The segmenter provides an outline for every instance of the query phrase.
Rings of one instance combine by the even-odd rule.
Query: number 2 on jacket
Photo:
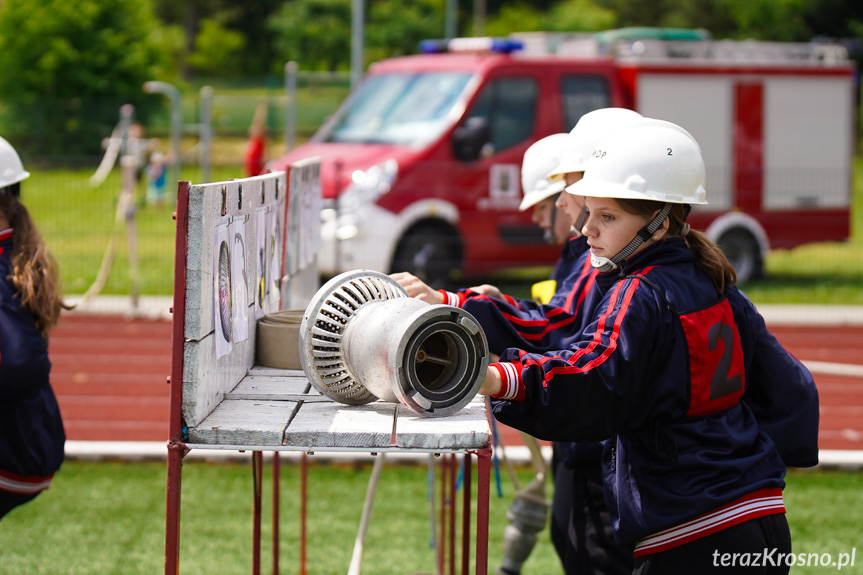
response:
[[[689,356],[690,394],[689,416],[704,415],[726,409],[736,404],[741,398],[745,389],[745,381],[742,349],[740,345],[740,336],[735,324],[731,307],[727,300],[722,301],[706,309],[680,315],[680,320],[686,335]]]

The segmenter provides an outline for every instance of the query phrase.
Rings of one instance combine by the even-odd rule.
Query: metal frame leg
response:
[[[182,470],[183,459],[189,450],[182,442],[169,441],[167,445],[168,449],[167,460],[166,532],[165,563],[165,575],[178,575],[179,569],[180,551],[179,547],[180,537],[180,518],[181,496]]]
[[[462,560],[461,571],[462,575],[467,575],[469,571],[470,555],[470,526],[471,510],[472,488],[472,472],[471,453],[466,453],[463,457],[463,500],[462,523]]]
[[[260,575],[261,543],[262,474],[262,452],[253,450],[252,455],[253,485],[253,530],[252,571],[253,575]]]
[[[300,538],[300,575],[307,575],[306,551],[307,545],[307,533],[306,529],[307,519],[307,479],[308,467],[307,454],[303,453],[301,459],[301,463],[300,467],[301,477],[300,483],[301,487]]]
[[[490,483],[492,448],[475,452],[478,458],[477,483],[476,551],[476,575],[484,575],[488,574],[488,546],[489,524]]]
[[[278,575],[279,571],[279,550],[280,502],[279,498],[280,482],[280,460],[279,451],[273,452],[273,468],[272,472],[273,490],[272,542],[272,571],[273,575]]]
[[[449,511],[449,541],[448,545],[449,549],[449,571],[450,575],[455,575],[456,557],[455,558],[456,542],[456,537],[455,533],[456,523],[456,502],[457,466],[455,453],[448,456],[449,462],[449,480],[450,484],[448,501]]]
[[[440,532],[437,544],[438,550],[438,574],[441,575],[445,574],[446,554],[446,507],[447,503],[446,490],[448,483],[448,460],[446,455],[442,455],[440,463],[440,475],[441,479],[440,494],[441,499],[440,514]]]

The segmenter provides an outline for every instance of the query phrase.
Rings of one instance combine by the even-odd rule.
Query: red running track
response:
[[[66,314],[52,334],[49,349],[52,365],[52,383],[60,404],[68,440],[111,441],[168,441],[169,387],[167,380],[171,367],[171,322],[166,320],[128,319],[122,316],[94,315],[75,312]],[[863,326],[808,326],[771,326],[771,330],[787,349],[804,362],[817,362],[825,371],[814,370],[821,401],[820,448],[825,449],[863,450]],[[505,428],[501,431],[505,445],[522,443],[518,435],[513,429]],[[827,373],[834,364],[855,365],[850,374]]]

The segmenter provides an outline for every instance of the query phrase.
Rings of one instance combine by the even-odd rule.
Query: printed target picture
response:
[[[267,280],[267,266],[268,262],[267,253],[266,230],[267,217],[266,208],[261,207],[256,210],[255,244],[256,278],[254,289],[255,295],[255,318],[259,319],[265,315],[266,297],[268,285]]]
[[[269,299],[272,304],[278,305],[281,293],[281,276],[282,272],[281,267],[281,231],[282,227],[281,217],[281,213],[278,208],[284,205],[280,203],[277,207],[269,212],[267,225],[268,233],[268,245],[269,265],[267,269],[269,285]]]
[[[213,294],[214,326],[216,349],[216,358],[221,357],[229,353],[233,348],[232,337],[232,297],[233,293],[230,250],[228,239],[228,219],[224,218],[214,229],[213,260]]]
[[[245,217],[239,217],[232,220],[229,226],[228,234],[230,241],[231,276],[233,289],[232,298],[232,334],[234,343],[248,339],[249,328],[248,311],[248,278],[246,270],[246,252]]]
[[[219,314],[222,331],[222,335],[226,341],[231,341],[232,294],[231,275],[231,260],[227,242],[222,241],[219,248],[219,288],[218,292],[219,306]]]

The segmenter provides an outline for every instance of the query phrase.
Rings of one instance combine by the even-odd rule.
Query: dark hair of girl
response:
[[[711,240],[702,232],[691,229],[685,222],[690,207],[686,204],[674,204],[668,216],[669,226],[666,237],[683,236],[695,254],[697,265],[710,277],[718,294],[722,294],[726,288],[737,283],[737,274],[733,267],[720,247]],[[657,201],[629,199],[617,199],[617,201],[626,212],[651,218],[655,213],[662,208],[662,203]]]
[[[62,309],[72,309],[63,302],[59,281],[59,271],[56,261],[48,250],[26,207],[12,195],[0,194],[0,213],[4,214],[13,229],[11,263],[12,272],[9,277],[23,306],[31,311],[43,336],[47,338],[48,332],[57,324]]]

